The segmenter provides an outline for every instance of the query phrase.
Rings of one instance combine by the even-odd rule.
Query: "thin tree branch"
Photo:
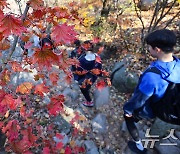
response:
[[[180,15],[180,11],[178,11],[176,15],[171,19],[169,20],[164,28],[168,27],[169,23],[170,25],[174,19]]]
[[[151,30],[151,28],[153,23],[155,19],[155,16],[157,16],[158,8],[158,6],[159,0],[157,0],[155,9],[154,10],[153,16],[150,23],[148,30],[148,34]]]
[[[0,72],[4,71],[5,68],[8,62],[11,58],[12,55],[15,50],[18,40],[19,37],[18,36],[14,36],[14,41],[9,53],[9,55],[8,55],[6,60],[3,64],[0,70]],[[26,4],[26,8],[25,9],[21,20],[24,22],[25,18],[26,20],[27,13],[29,9],[29,6],[30,5]]]
[[[154,25],[153,24],[152,31],[153,31],[159,23],[170,11],[176,2],[176,0],[174,0],[174,1],[167,11],[161,16],[159,18]]]

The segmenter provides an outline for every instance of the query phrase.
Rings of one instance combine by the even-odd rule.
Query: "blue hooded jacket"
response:
[[[156,61],[152,63],[149,67],[155,67],[160,70],[161,74],[159,74],[152,72],[144,72],[141,76],[139,80],[139,82],[136,88],[132,97],[125,104],[123,108],[125,114],[129,114],[131,115],[138,111],[138,116],[149,119],[156,117],[154,116],[150,107],[150,100],[152,101],[151,103],[154,103],[164,96],[164,95],[169,83],[168,81],[175,83],[180,83],[180,60],[174,56],[174,60],[171,62],[163,62],[159,60]],[[148,98],[152,97],[151,98],[151,99]]]

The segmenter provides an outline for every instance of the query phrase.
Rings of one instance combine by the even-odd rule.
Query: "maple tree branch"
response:
[[[18,40],[19,36],[14,36],[14,40],[12,46],[9,51],[10,51],[9,55],[8,55],[6,60],[5,61],[2,65],[0,69],[0,72],[4,71],[5,68],[8,62],[11,58],[12,55],[15,50]],[[29,5],[27,4],[26,3],[26,7],[23,14],[22,18],[22,22],[24,22],[24,20],[25,20],[29,9]]]

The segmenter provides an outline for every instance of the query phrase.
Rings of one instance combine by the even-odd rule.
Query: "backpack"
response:
[[[180,83],[173,83],[168,81],[169,83],[169,84],[163,97],[158,101],[150,104],[153,112],[157,117],[164,121],[168,123],[179,125],[180,125]],[[146,70],[148,71],[145,72],[151,72],[159,74],[161,74],[161,73],[156,67],[152,67]]]

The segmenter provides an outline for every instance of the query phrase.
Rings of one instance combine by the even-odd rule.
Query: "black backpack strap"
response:
[[[143,73],[152,72],[157,74],[161,74],[161,72],[158,68],[154,67],[150,67]]]

